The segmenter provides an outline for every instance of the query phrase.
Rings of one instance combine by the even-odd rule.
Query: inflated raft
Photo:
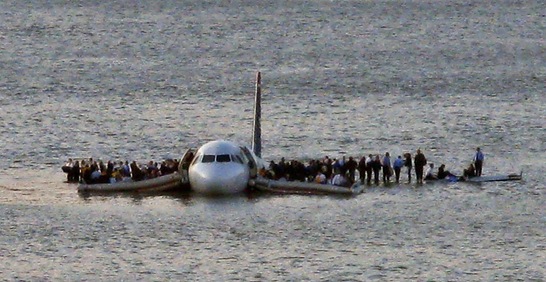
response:
[[[79,192],[154,192],[163,191],[180,188],[186,179],[180,174],[176,172],[171,174],[166,175],[155,178],[138,181],[125,181],[113,183],[81,184],[77,187]]]
[[[261,191],[291,194],[337,194],[352,195],[362,193],[364,187],[360,185],[354,185],[351,187],[345,187],[328,184],[321,184],[308,182],[288,181],[281,181],[259,177],[250,181],[249,186]]]

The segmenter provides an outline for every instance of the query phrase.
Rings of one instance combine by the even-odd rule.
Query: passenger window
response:
[[[225,154],[221,155],[217,155],[216,157],[216,161],[219,162],[229,162],[231,161],[230,156],[231,155]]]
[[[201,161],[203,163],[211,163],[215,161],[215,155],[203,155],[203,157]]]

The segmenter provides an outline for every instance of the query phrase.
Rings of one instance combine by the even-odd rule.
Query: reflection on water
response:
[[[101,192],[81,191],[76,192],[80,198],[85,202],[90,203],[97,201],[108,201],[113,198],[118,198],[130,200],[131,203],[137,205],[141,204],[144,199],[148,198],[165,198],[177,201],[189,205],[191,204],[191,200],[192,194],[190,191],[172,191],[152,192],[148,193],[136,192]]]
[[[42,184],[35,187],[6,185],[3,190],[0,225],[4,231],[0,245],[2,271],[9,270],[8,279],[35,280],[47,273],[52,280],[75,279],[118,279],[146,280],[152,276],[161,280],[186,279],[243,279],[254,276],[258,280],[274,280],[280,277],[289,280],[405,279],[447,277],[452,280],[471,278],[487,279],[499,273],[507,279],[522,277],[541,280],[543,270],[535,262],[541,257],[545,219],[538,212],[545,203],[540,190],[531,195],[523,182],[473,184],[469,183],[429,184],[372,185],[362,194],[351,197],[342,197],[253,193],[219,197],[207,197],[188,192],[164,192],[155,195],[126,193],[102,194],[77,193],[74,184]],[[22,196],[18,201],[4,201]]]

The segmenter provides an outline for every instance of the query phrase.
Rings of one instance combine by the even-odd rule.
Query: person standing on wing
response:
[[[381,170],[382,166],[382,165],[379,154],[378,156],[377,154],[375,158],[372,162],[371,166],[373,170],[374,177],[374,181],[377,186],[379,183],[379,174]]]
[[[426,157],[424,155],[419,148],[416,153],[414,161],[416,177],[418,185],[423,183],[423,177],[424,167],[427,163]]]
[[[483,162],[484,160],[484,155],[483,153],[480,149],[480,147],[477,147],[475,156],[474,157],[474,165],[476,173],[476,176],[480,177],[482,173]]]
[[[390,156],[389,152],[386,152],[382,162],[383,176],[383,181],[386,185],[387,184],[390,182],[391,170],[391,163]]]
[[[367,184],[371,184],[373,170],[373,166],[374,160],[372,154],[369,154],[368,158],[366,160],[367,179]]]
[[[404,155],[405,159],[404,166],[408,167],[407,168],[408,179],[408,183],[411,183],[411,179],[412,163],[412,158],[410,153],[405,153]]]
[[[399,157],[394,161],[393,168],[395,173],[396,183],[399,183],[401,170],[404,165],[404,161],[401,156],[397,156]],[[411,158],[410,161],[411,163]]]
[[[363,184],[365,183],[367,167],[366,166],[366,158],[364,154],[360,160],[358,164],[358,169],[360,176],[360,180],[361,184]]]

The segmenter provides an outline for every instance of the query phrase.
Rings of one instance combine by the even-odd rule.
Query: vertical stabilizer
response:
[[[255,98],[254,113],[254,119],[253,134],[252,149],[254,153],[257,157],[261,158],[261,122],[260,124],[261,116],[261,73],[257,71],[256,82]]]

